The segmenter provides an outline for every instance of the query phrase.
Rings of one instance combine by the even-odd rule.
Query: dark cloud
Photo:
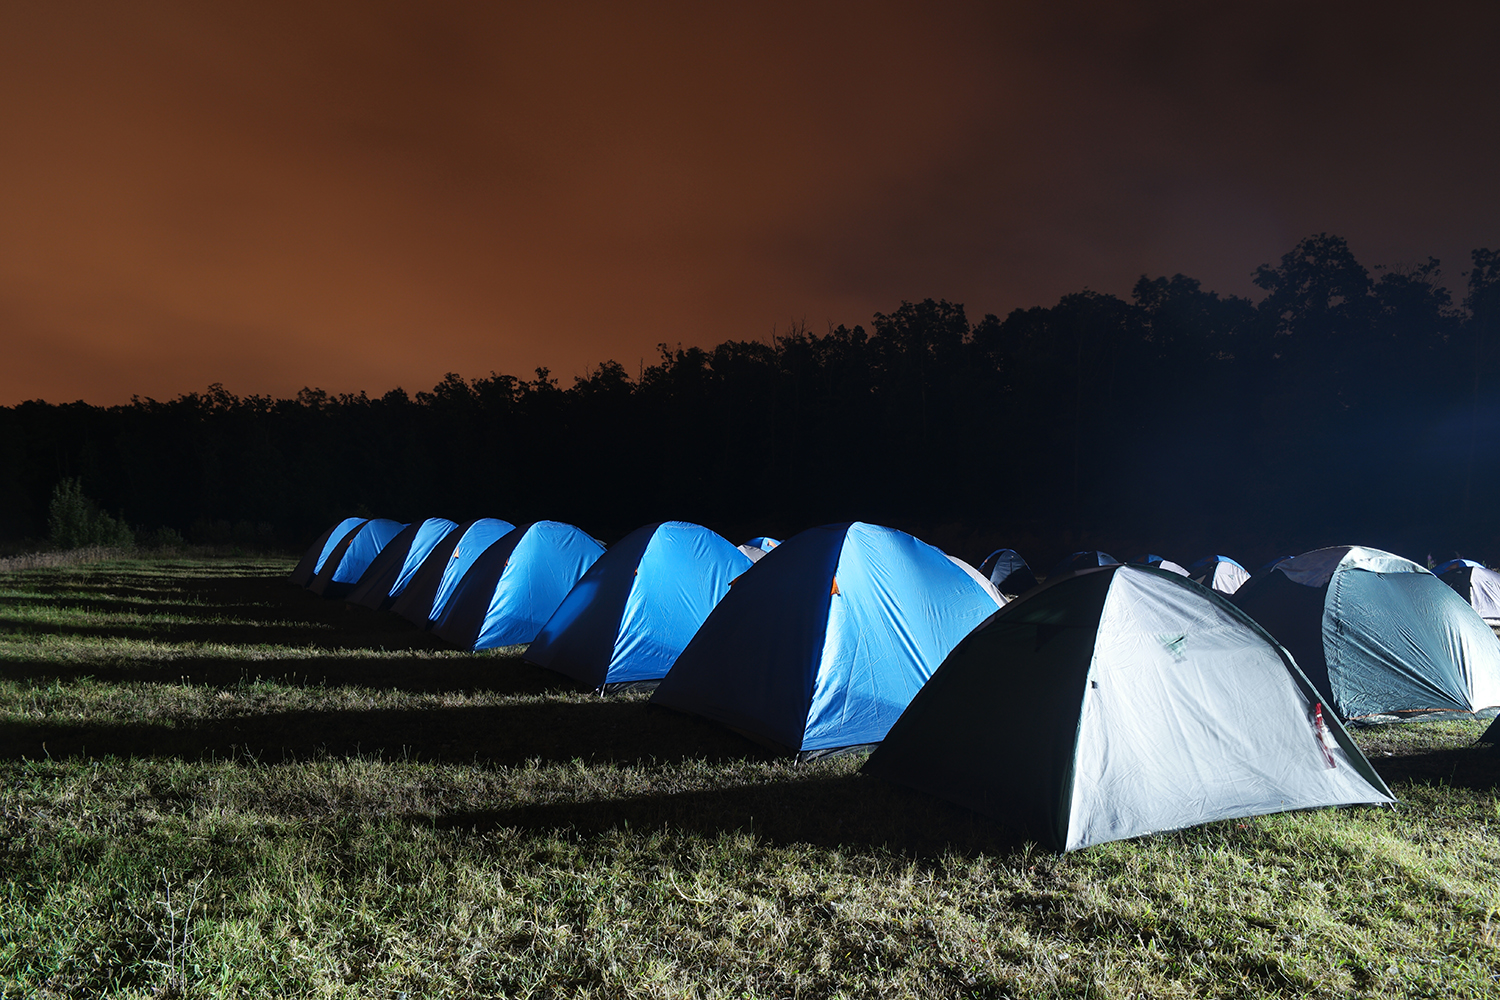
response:
[[[902,4],[696,5],[333,4],[11,4],[0,17],[0,230],[0,320],[10,362],[0,370],[0,401],[168,397],[219,380],[238,393],[429,387],[448,369],[471,375],[548,366],[567,377],[604,358],[650,359],[656,344],[763,336],[790,321],[860,323],[908,298],[949,297],[976,314],[1044,303],[1084,286],[1124,294],[1140,273],[1188,273],[1225,292],[1250,293],[1249,273],[1313,231],[1341,232],[1367,264],[1441,256],[1455,277],[1470,247],[1500,243],[1500,212],[1491,175],[1500,140],[1487,66],[1500,12],[1476,5],[1316,4],[1062,4],[1007,11],[988,4],[945,4],[937,13]]]

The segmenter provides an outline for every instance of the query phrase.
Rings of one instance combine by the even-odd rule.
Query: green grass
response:
[[[1008,840],[980,816],[858,774],[858,757],[791,765],[708,723],[647,708],[643,695],[601,700],[507,654],[458,655],[396,618],[321,600],[282,582],[290,561],[185,559],[40,568],[0,574],[0,997],[481,997],[498,996],[847,997],[1500,996],[1500,756],[1471,746],[1484,724],[1440,721],[1356,732],[1356,737],[1401,800],[1399,808],[1307,812],[1228,822],[1056,857]]]

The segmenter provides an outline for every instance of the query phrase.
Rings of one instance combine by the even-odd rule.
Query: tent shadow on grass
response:
[[[0,722],[0,759],[84,757],[167,757],[188,760],[250,756],[266,764],[326,757],[366,756],[448,763],[513,766],[529,762],[570,762],[575,760],[622,765],[668,764],[688,760],[723,762],[764,756],[757,746],[724,728],[678,713],[650,710],[642,702],[586,698],[582,700],[538,700],[510,705],[443,708],[271,712],[182,720],[169,724],[143,723],[65,724],[23,721]]]
[[[51,661],[0,657],[0,678],[36,684],[77,681],[85,678],[112,683],[163,683],[229,689],[260,681],[295,687],[357,687],[377,691],[396,691],[417,694],[488,692],[503,695],[533,695],[580,690],[579,686],[559,674],[526,664],[514,657],[459,654],[443,656],[406,655],[407,651],[396,647],[380,655],[320,655],[297,658],[264,659],[171,656],[159,660]]]
[[[936,859],[948,854],[1007,853],[1023,845],[1024,838],[984,816],[927,795],[864,775],[843,775],[685,792],[642,795],[616,799],[525,804],[505,809],[407,817],[407,821],[446,830],[471,830],[481,833],[500,828],[513,828],[537,834],[567,830],[587,837],[626,827],[635,830],[667,829],[709,837],[727,833],[750,833],[770,844],[807,844],[833,849],[867,847],[888,849],[910,857]]]
[[[409,629],[380,635],[352,635],[331,631],[328,626],[314,622],[268,624],[264,625],[224,622],[193,624],[126,623],[94,626],[27,621],[0,615],[0,629],[19,635],[88,639],[146,639],[165,645],[199,643],[244,646],[300,646],[321,649],[453,649],[436,637]]]
[[[1400,799],[1400,784],[1445,785],[1463,789],[1478,790],[1500,788],[1500,755],[1487,746],[1480,745],[1462,748],[1434,750],[1422,753],[1369,757],[1371,764]]]
[[[408,818],[441,829],[486,831],[502,827],[532,832],[570,830],[587,837],[623,827],[645,830],[667,828],[709,836],[748,831],[772,843],[804,843],[828,847],[878,846],[917,858],[940,858],[944,853],[1003,853],[1020,847],[1027,838],[993,819],[927,794],[865,775],[842,775],[686,792],[643,795],[623,798],[526,804],[501,809]],[[1481,748],[1412,755],[1376,764],[1385,781],[1440,784],[1482,790],[1500,785],[1500,758],[1492,758]]]

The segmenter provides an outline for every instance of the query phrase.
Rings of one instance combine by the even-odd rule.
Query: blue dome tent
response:
[[[444,602],[462,575],[484,550],[515,528],[510,522],[493,518],[480,518],[460,526],[435,545],[409,580],[401,596],[392,603],[391,610],[426,629],[440,615]]]
[[[560,522],[540,521],[514,528],[466,562],[464,570],[434,605],[433,633],[458,647],[473,651],[531,642],[588,569],[604,554],[604,546],[580,529]],[[459,559],[450,560],[456,568]]]
[[[730,582],[754,565],[748,556],[717,533],[695,524],[673,521],[642,526],[608,549],[574,586],[524,654],[527,661],[568,675],[594,688],[653,683],[663,678],[716,604],[729,590]]]
[[[1037,585],[1036,577],[1024,558],[1013,549],[1003,548],[992,552],[979,564],[978,571],[989,579],[1002,594],[1016,595],[1024,593]]]
[[[327,558],[343,539],[368,519],[351,517],[342,520],[322,534],[306,551],[288,578],[290,582],[304,587],[308,586]]]
[[[1258,575],[1233,595],[1233,601],[1291,652],[1310,681],[1322,692],[1341,718],[1374,721],[1489,712],[1500,706],[1500,643],[1469,603],[1420,565],[1390,553],[1360,546],[1335,546],[1284,559],[1265,575]]]
[[[989,591],[941,551],[900,531],[858,522],[813,527],[786,541],[739,579],[705,621],[652,696],[652,703],[713,719],[779,751],[807,755],[877,743],[949,650],[974,627],[1000,608]]]
[[[387,609],[403,592],[411,578],[434,547],[458,527],[457,523],[444,518],[430,518],[409,524],[393,537],[370,564],[345,599],[349,602],[377,610]]]
[[[407,526],[391,519],[372,519],[365,522],[345,537],[330,553],[308,586],[313,593],[329,598],[338,598],[351,592],[357,585],[363,573],[391,540]]]

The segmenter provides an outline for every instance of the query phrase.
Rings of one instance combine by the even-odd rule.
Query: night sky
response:
[[[817,332],[930,296],[964,303],[971,318],[1042,304],[1085,287],[1126,296],[1139,275],[1189,274],[1221,293],[1253,294],[1249,274],[1313,232],[1338,233],[1366,266],[1440,259],[1457,290],[1472,247],[1500,245],[1500,91],[1494,70],[1500,3],[1012,4],[743,4],[256,3],[8,3],[0,12],[0,406],[32,398],[105,404],[198,391],[216,380],[240,395],[428,389],[449,370],[471,377],[549,367],[565,384],[602,359],[651,364],[658,343],[710,346],[727,339],[763,339],[798,322]]]

